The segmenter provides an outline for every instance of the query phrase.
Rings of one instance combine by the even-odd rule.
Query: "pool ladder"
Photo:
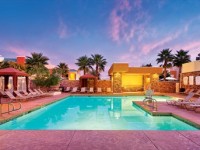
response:
[[[157,111],[157,100],[152,98],[153,97],[147,97],[143,100],[143,104],[153,109],[153,111]]]
[[[1,102],[0,105],[0,116],[3,114],[8,113],[19,110],[20,108],[21,110],[21,103],[19,102],[10,103],[12,102],[8,103],[4,103],[5,106],[6,104],[8,109],[6,110],[8,111],[3,112],[2,109],[2,105],[3,105]],[[18,105],[17,109],[14,104],[15,103],[19,104]]]

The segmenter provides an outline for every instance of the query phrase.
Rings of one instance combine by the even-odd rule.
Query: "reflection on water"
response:
[[[194,130],[196,129],[172,117],[154,117],[145,112],[135,105],[132,104],[133,97],[89,97],[83,96],[85,97],[71,97],[59,102],[53,104],[44,108],[31,113],[13,120],[0,126],[0,129],[9,129],[44,130],[50,130],[55,129],[66,130],[64,129],[73,130]]]

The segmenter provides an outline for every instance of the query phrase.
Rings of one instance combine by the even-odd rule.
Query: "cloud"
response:
[[[191,57],[194,61],[195,59],[200,52],[200,40],[195,40],[197,41],[190,41],[186,42],[173,45],[171,47],[174,51],[177,50],[183,49],[184,50],[188,50],[190,55],[191,55]]]
[[[67,26],[61,17],[60,17],[59,21],[58,32],[59,38],[63,39],[64,38],[67,36]]]
[[[132,1],[126,0],[122,1],[116,1],[118,2],[116,6],[112,11],[110,15],[110,23],[111,21],[110,28],[110,36],[113,41],[120,43],[124,41],[128,43],[132,41],[134,37],[137,41],[139,36],[140,36],[140,39],[146,35],[145,28],[148,24],[149,21],[151,17],[149,15],[147,11],[142,8],[142,2],[143,1],[139,0]],[[142,37],[141,34],[144,34]]]
[[[6,49],[6,51],[11,52],[18,56],[26,56],[30,54],[29,50],[16,46],[17,47],[13,46],[7,46]]]

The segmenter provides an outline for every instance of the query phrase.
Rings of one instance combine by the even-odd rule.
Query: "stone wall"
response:
[[[106,92],[106,88],[111,88],[112,90],[111,84],[111,80],[97,80],[96,83],[96,87],[102,88],[103,93],[105,90]],[[94,85],[94,80],[89,80],[88,84],[88,88],[91,87],[95,86]]]
[[[79,87],[79,80],[62,80],[61,83],[62,86],[67,87]]]
[[[159,83],[158,81],[158,85],[157,89],[158,87],[158,92],[165,93],[175,93],[176,91],[176,83],[178,82],[170,81],[160,81]]]
[[[181,80],[180,81],[181,87],[187,89],[188,88],[197,90],[200,89],[200,85],[196,85],[196,81],[195,78],[196,76],[200,76],[200,71],[195,71],[197,72],[182,73],[181,76]],[[190,77],[188,76],[193,76],[194,78],[194,85],[189,85],[189,81],[188,80],[188,85],[184,85],[183,82],[183,78],[186,77]]]
[[[113,76],[113,92],[116,93],[121,93],[122,91],[122,74],[120,73],[114,73]]]

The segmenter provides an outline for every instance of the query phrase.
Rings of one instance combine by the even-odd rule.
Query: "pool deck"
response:
[[[154,150],[161,149],[159,150],[188,149],[200,149],[200,131],[135,131],[97,131],[93,130],[89,131],[71,130],[55,130],[51,131],[47,130],[46,131],[18,130],[0,130],[0,150],[22,149],[26,150],[27,149],[35,150],[36,149],[49,149],[47,150],[56,149],[64,149],[66,150],[75,149],[87,150],[91,149],[100,150],[109,150],[113,149],[117,150],[126,149],[143,149]],[[63,98],[70,95],[66,93],[63,93],[60,95],[51,96],[22,102],[22,109],[8,114],[4,114],[0,117],[0,121],[2,122],[24,114],[36,109],[40,108],[48,104]],[[169,113],[185,118],[185,119],[200,125],[200,114],[193,111],[189,111],[172,106],[167,105],[165,102],[158,102],[158,111],[155,113]],[[140,102],[135,102],[139,105],[144,109],[148,109]],[[170,96],[181,97],[185,97],[180,95],[174,94],[166,94]],[[7,108],[3,107],[3,111]]]

